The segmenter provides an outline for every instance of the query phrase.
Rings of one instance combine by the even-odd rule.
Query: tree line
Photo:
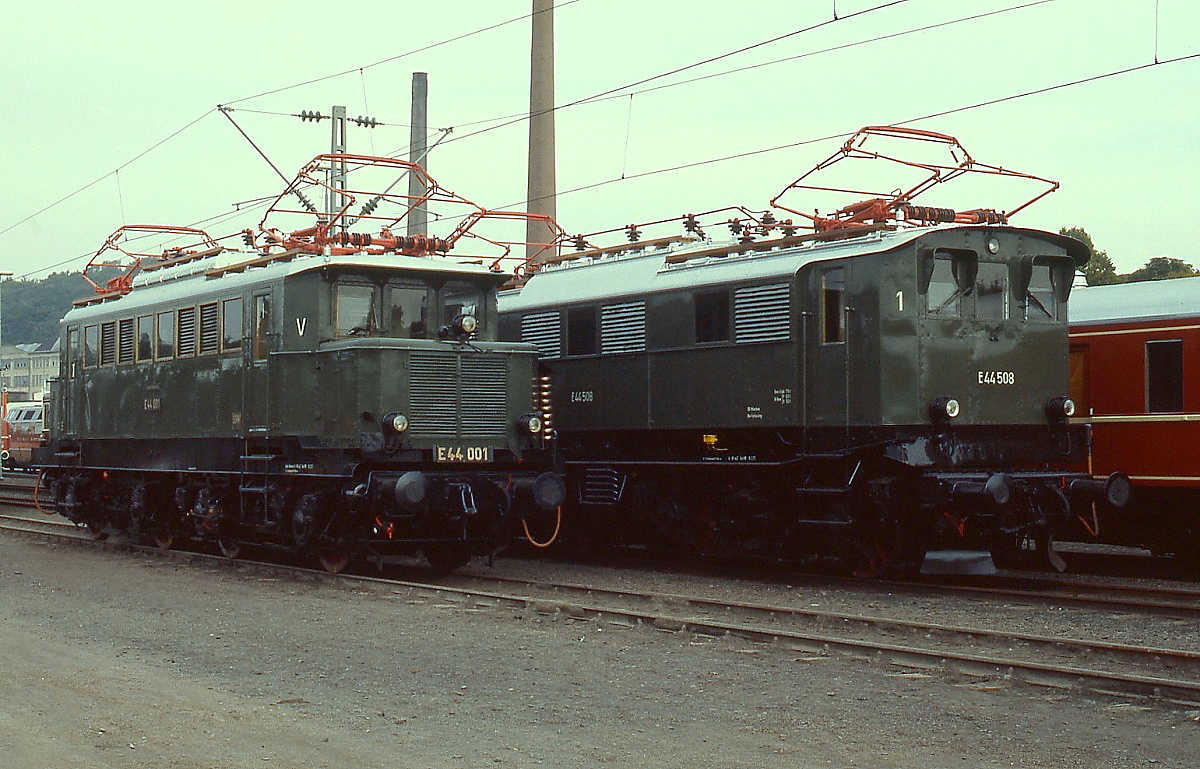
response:
[[[91,294],[94,289],[76,272],[58,272],[40,280],[6,280],[0,290],[0,330],[5,344],[49,343],[58,337],[58,323],[75,301]],[[1165,257],[1153,257],[1141,268],[1125,274],[1118,273],[1106,252],[1096,248],[1090,235],[1082,227],[1060,228],[1060,234],[1075,238],[1087,245],[1092,256],[1082,271],[1089,286],[1194,276],[1200,275],[1200,271],[1181,259]]]
[[[94,289],[83,279],[78,271],[53,273],[41,280],[6,280],[0,288],[0,331],[4,345],[31,343],[52,343],[58,336],[58,323],[75,301],[93,293]]]
[[[1117,273],[1114,264],[1105,251],[1096,248],[1090,235],[1082,227],[1060,228],[1060,234],[1072,237],[1086,244],[1091,254],[1090,260],[1082,270],[1089,286],[1114,284],[1197,276],[1200,272],[1189,263],[1176,258],[1166,257],[1153,257],[1142,267],[1129,273]]]

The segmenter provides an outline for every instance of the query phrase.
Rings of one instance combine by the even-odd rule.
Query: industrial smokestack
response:
[[[556,179],[554,111],[554,45],[553,12],[554,0],[533,0],[530,90],[527,206],[529,212],[556,217]],[[527,224],[526,240],[531,244],[552,242],[554,234],[544,222],[531,220]],[[535,244],[527,247],[527,258],[532,259],[539,249]],[[550,256],[548,251],[541,259]]]
[[[412,85],[409,162],[428,168],[427,147],[427,127],[428,77],[426,72],[414,72],[412,76]],[[407,219],[407,232],[409,236],[427,234],[427,220],[428,214],[426,206],[424,202],[411,211]],[[408,193],[410,200],[417,200],[426,193],[424,180],[416,174],[410,173],[408,180]]]

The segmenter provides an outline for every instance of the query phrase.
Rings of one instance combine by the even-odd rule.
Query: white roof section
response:
[[[1200,316],[1200,277],[1181,278],[1078,288],[1072,290],[1069,305],[1069,320],[1071,326],[1090,325],[1113,322],[1165,320]]]
[[[467,278],[490,277],[498,283],[508,275],[491,271],[483,264],[456,262],[453,256],[440,257],[418,257],[389,254],[381,255],[358,254],[329,256],[321,255],[296,255],[287,260],[281,259],[210,277],[206,273],[217,270],[226,270],[262,257],[256,252],[228,251],[218,255],[155,270],[145,270],[135,276],[133,290],[123,296],[71,309],[65,319],[73,320],[84,319],[97,315],[109,315],[119,307],[122,315],[136,314],[141,308],[172,302],[184,303],[198,297],[235,293],[242,287],[278,281],[288,277],[324,268],[386,270],[411,274],[430,273]]]
[[[501,310],[507,312],[600,299],[613,299],[671,290],[777,278],[789,281],[803,266],[811,263],[888,251],[912,241],[932,228],[916,228],[896,231],[882,231],[837,241],[815,241],[769,250],[705,257],[702,253],[738,243],[734,240],[721,242],[709,240],[665,246],[643,251],[624,251],[547,266],[533,275],[521,289],[501,292]],[[695,251],[696,256],[685,261],[667,263],[667,256],[677,257]]]

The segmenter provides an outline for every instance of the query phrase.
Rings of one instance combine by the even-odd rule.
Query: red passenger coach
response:
[[[1192,559],[1200,558],[1200,277],[1082,288],[1072,292],[1070,314],[1070,393],[1077,406],[1077,417],[1092,424],[1091,473],[1099,478],[1118,470],[1128,474],[1134,486],[1130,505],[1093,522],[1094,532],[1103,541],[1147,547],[1157,553],[1171,553]]]

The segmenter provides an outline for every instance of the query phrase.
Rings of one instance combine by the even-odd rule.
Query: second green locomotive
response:
[[[1074,407],[1067,395],[1067,306],[1075,271],[1089,257],[1083,244],[1061,235],[1007,226],[996,212],[919,208],[904,194],[848,206],[806,235],[764,213],[727,222],[734,237],[723,243],[706,237],[693,215],[683,217],[686,236],[641,241],[638,227],[627,228],[632,244],[587,250],[550,261],[518,290],[501,294],[502,338],[537,343],[553,382],[554,414],[569,485],[568,519],[577,533],[690,551],[742,549],[776,557],[839,556],[864,573],[919,564],[928,547],[988,549],[999,555],[1037,549],[1055,568],[1063,566],[1052,548],[1052,533],[1072,517],[1072,500],[1087,504],[1100,497],[1119,503],[1128,486],[1121,477],[1097,484],[1084,472],[1088,433],[1069,421]],[[878,127],[866,130],[947,144],[950,136]],[[859,152],[857,134],[844,151]]]

